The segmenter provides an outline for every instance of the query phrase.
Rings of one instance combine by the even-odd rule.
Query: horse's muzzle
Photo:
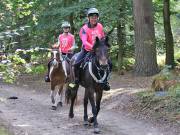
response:
[[[56,69],[58,66],[58,61],[57,60],[53,60],[52,64]]]
[[[108,64],[104,64],[106,65],[100,65],[100,67],[102,70],[106,70],[108,68]]]

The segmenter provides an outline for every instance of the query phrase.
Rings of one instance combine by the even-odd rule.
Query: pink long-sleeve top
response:
[[[58,42],[59,46],[59,50],[63,53],[69,53],[73,50],[70,49],[75,45],[75,41],[74,36],[70,33],[67,34],[69,35],[61,34],[59,36],[58,40],[59,44]]]
[[[94,28],[92,28],[88,27],[88,24],[86,24],[80,29],[80,33],[79,33],[81,41],[82,39],[82,43],[83,45],[85,50],[87,51],[91,51],[95,42],[96,37],[98,37],[100,39],[104,37],[104,33],[102,24],[98,23],[97,24]]]

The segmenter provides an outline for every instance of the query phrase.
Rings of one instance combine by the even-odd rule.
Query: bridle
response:
[[[103,83],[107,77],[107,80],[110,76],[110,71],[109,64],[106,69],[104,69],[98,64],[97,63],[96,59],[97,58],[93,57],[89,60],[88,65],[88,69],[90,74],[96,83]],[[94,68],[97,72],[97,74],[95,74],[94,75],[93,70]],[[103,72],[103,76],[102,74]],[[101,79],[98,79],[99,78]]]

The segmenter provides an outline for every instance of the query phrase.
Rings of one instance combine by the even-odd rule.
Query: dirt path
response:
[[[83,127],[83,111],[82,100],[80,97],[78,100],[78,105],[75,106],[75,115],[74,119],[69,119],[68,116],[69,106],[64,104],[63,107],[59,108],[58,110],[54,111],[50,109],[50,99],[48,91],[36,91],[33,87],[29,88],[29,87],[25,85],[21,87],[12,86],[0,84],[0,117],[9,127],[11,131],[13,131],[15,135],[89,135],[93,134],[93,129],[92,125],[87,128]],[[109,98],[113,92],[105,93],[105,94],[100,113],[98,117],[98,121],[100,126],[101,133],[99,134],[106,135],[176,135],[172,132],[166,132],[159,128],[146,121],[135,120],[130,117],[124,112],[117,112],[111,109],[117,102],[113,103],[114,102],[107,102]],[[128,88],[124,89],[123,87],[118,89],[114,81],[112,88],[116,93],[121,92],[131,91],[132,87],[131,85],[128,90]],[[11,96],[17,96],[19,99],[6,99]],[[79,93],[83,94],[83,90],[80,89]],[[90,108],[89,109],[89,113],[91,113]],[[135,90],[135,88],[132,89]]]

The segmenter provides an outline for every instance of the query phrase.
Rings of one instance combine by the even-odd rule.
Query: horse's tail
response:
[[[65,96],[65,101],[68,105],[69,103],[69,101],[71,97],[71,92],[68,86],[66,87]]]
[[[75,78],[74,71],[74,65],[75,57],[73,56],[70,61],[69,76],[69,83],[67,85],[65,93],[65,100],[67,104],[69,104],[69,100],[73,99],[74,98],[78,99],[77,98],[77,91],[79,86],[77,86],[73,88],[68,85],[73,82],[74,82]]]
[[[76,86],[73,88],[68,85],[67,85],[65,93],[65,100],[68,105],[69,103],[69,101],[74,99],[75,101],[75,98],[77,102],[77,95],[78,87],[80,86]]]

